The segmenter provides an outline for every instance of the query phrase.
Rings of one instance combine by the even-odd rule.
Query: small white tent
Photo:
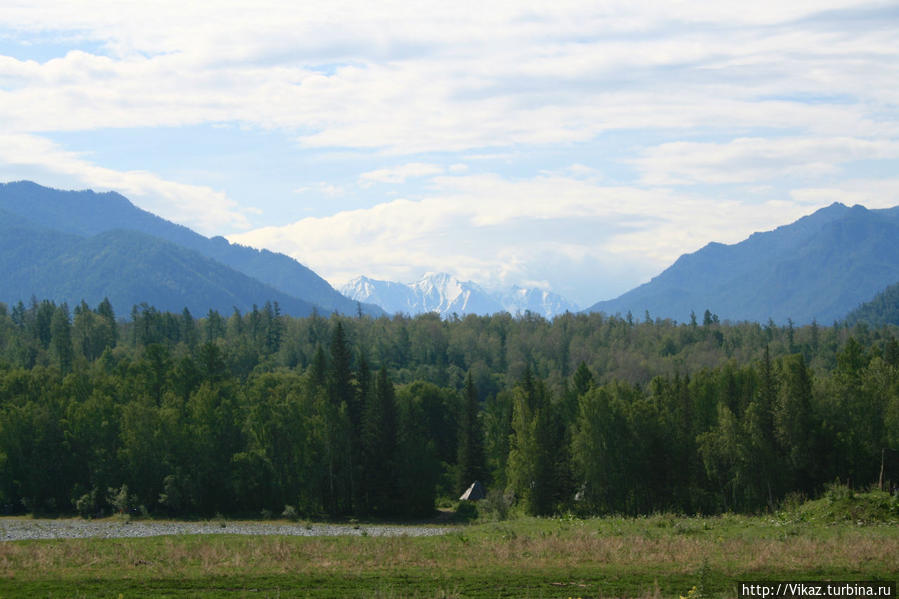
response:
[[[484,499],[486,495],[483,485],[477,480],[460,496],[459,500],[475,501]]]

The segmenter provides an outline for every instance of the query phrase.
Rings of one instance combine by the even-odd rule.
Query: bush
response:
[[[486,498],[481,503],[481,508],[491,519],[501,521],[508,519],[512,503],[512,498],[499,489],[491,489],[487,494]]]
[[[79,515],[86,520],[102,514],[102,507],[100,504],[98,491],[95,486],[90,493],[86,493],[74,502],[74,506]]]
[[[121,514],[134,515],[138,514],[137,497],[134,495],[129,495],[127,485],[124,484],[118,489],[112,487],[108,488],[107,500],[108,504],[112,506],[116,512]],[[145,511],[143,508],[141,512]]]
[[[469,522],[478,518],[478,509],[476,504],[471,501],[460,501],[456,508],[454,516],[454,520],[465,522]]]
[[[825,496],[829,502],[834,503],[842,501],[851,500],[855,498],[855,492],[849,487],[840,483],[838,478],[837,481],[827,485],[826,489]]]
[[[182,509],[184,503],[183,500],[184,494],[182,491],[183,484],[179,477],[173,474],[169,474],[163,478],[163,491],[159,496],[158,502],[171,512],[176,513]]]

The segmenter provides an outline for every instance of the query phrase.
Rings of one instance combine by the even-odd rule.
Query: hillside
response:
[[[782,324],[791,318],[795,323],[828,322],[843,318],[849,311],[899,279],[899,209],[869,210],[861,206],[850,207],[835,203],[795,222],[767,232],[757,233],[734,245],[711,243],[694,253],[681,256],[674,264],[652,280],[612,300],[598,302],[587,310],[611,314],[631,312],[640,317],[648,310],[652,316],[687,321],[691,312],[701,316],[707,308],[723,319],[766,322],[771,319]]]
[[[172,223],[135,206],[125,197],[115,192],[99,193],[90,190],[80,191],[64,191],[47,188],[28,181],[0,184],[0,210],[24,218],[45,228],[87,237],[114,230],[133,230],[158,238],[199,253],[300,301],[304,304],[314,304],[326,312],[336,311],[346,314],[356,314],[357,303],[344,297],[313,271],[286,255],[230,243],[222,237],[207,238],[186,227]],[[365,305],[362,312],[380,316],[381,310],[374,306]]]
[[[83,300],[95,306],[107,296],[118,314],[126,314],[133,306],[144,302],[164,310],[179,311],[186,307],[195,315],[205,315],[211,307],[226,315],[236,308],[245,311],[269,301],[277,302],[283,312],[297,316],[312,314],[313,304],[292,297],[202,255],[164,240],[130,230],[114,230],[87,237],[42,228],[17,217],[0,222],[0,269],[4,282],[0,295],[0,301],[12,304],[34,296],[74,304]]]
[[[869,301],[858,307],[847,315],[846,320],[847,324],[852,325],[860,322],[877,327],[890,324],[899,326],[899,282],[888,287]]]

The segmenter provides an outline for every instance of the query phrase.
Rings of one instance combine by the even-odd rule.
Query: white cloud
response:
[[[374,183],[403,183],[410,178],[418,178],[443,173],[444,167],[434,164],[414,162],[391,168],[379,169],[362,173],[359,178],[362,185],[370,185]]]
[[[293,131],[305,147],[373,148],[396,154],[588,141],[611,129],[801,128],[828,136],[864,136],[899,131],[896,115],[887,108],[899,102],[899,52],[890,29],[838,27],[838,17],[799,24],[793,21],[833,9],[860,9],[856,2],[775,3],[720,2],[713,10],[705,3],[679,3],[661,8],[657,3],[601,4],[565,2],[534,8],[518,3],[494,3],[471,14],[451,4],[311,2],[293,7],[275,4],[247,11],[245,3],[223,2],[208,6],[169,2],[144,4],[90,3],[73,8],[65,3],[46,2],[4,10],[6,27],[36,31],[75,32],[106,45],[109,57],[76,51],[43,64],[6,58],[0,61],[0,122],[5,131],[38,131],[234,122]]]
[[[313,192],[333,198],[342,196],[347,192],[342,186],[334,185],[323,180],[312,185],[305,186],[295,189],[294,193],[302,194],[309,192]]]
[[[603,178],[602,172],[597,169],[579,163],[575,163],[560,169],[554,170],[542,170],[541,174],[545,176],[556,176],[590,180],[596,182]]]
[[[617,295],[657,274],[683,252],[694,251],[711,240],[734,243],[759,230],[766,230],[795,219],[810,211],[804,202],[785,201],[756,204],[724,202],[658,190],[604,186],[579,179],[551,175],[513,181],[493,175],[436,177],[434,194],[420,201],[398,200],[362,210],[346,211],[324,218],[307,218],[283,227],[270,227],[230,236],[233,241],[290,254],[338,285],[359,274],[390,280],[413,281],[427,271],[443,270],[490,287],[528,280],[543,280],[584,306]]]
[[[828,187],[818,187],[800,188],[792,190],[791,196],[795,201],[808,205],[823,205],[838,202],[848,205],[860,204],[870,209],[883,208],[890,208],[899,204],[899,178],[888,178],[884,179],[850,179]]]
[[[677,185],[703,183],[743,183],[764,181],[785,176],[809,178],[838,172],[842,164],[858,160],[899,158],[899,142],[887,139],[827,138],[742,138],[723,143],[673,142],[650,148],[643,152],[643,156],[632,161],[643,172],[642,181],[650,185]]]
[[[70,187],[86,185],[98,190],[113,190],[123,194],[142,208],[175,222],[186,225],[206,234],[216,234],[224,228],[248,228],[248,222],[236,205],[225,193],[202,186],[192,185],[166,180],[152,173],[144,171],[118,171],[95,165],[78,154],[67,151],[50,141],[33,135],[15,134],[0,134],[0,164],[5,169],[12,167],[26,167],[54,179],[64,179]]]
[[[833,200],[896,202],[892,183],[865,181],[851,173],[853,161],[899,158],[899,55],[890,3],[843,0],[594,3],[566,0],[549,3],[493,2],[471,7],[450,3],[313,1],[299,3],[222,1],[217,3],[85,1],[59,1],[16,2],[5,8],[2,28],[80,42],[78,49],[46,62],[0,57],[0,168],[38,169],[96,187],[117,189],[162,216],[214,233],[245,226],[243,215],[223,191],[164,180],[151,172],[111,170],[38,137],[45,132],[231,123],[244,128],[277,130],[300,145],[298,155],[353,154],[342,164],[335,160],[304,189],[293,179],[282,188],[325,198],[332,215],[237,235],[236,240],[289,252],[336,282],[361,274],[408,281],[428,270],[443,270],[482,282],[549,281],[558,291],[580,284],[571,297],[585,305],[640,283],[681,254],[713,240],[735,242],[754,231],[781,225]],[[428,177],[427,196],[388,202],[364,210],[340,211],[341,205],[371,205],[384,184],[402,183]],[[744,183],[751,202],[702,197],[682,186],[700,183]],[[503,161],[511,176],[469,174],[463,161]],[[292,156],[288,163],[304,168],[317,163]],[[637,169],[639,179],[622,173],[621,162]],[[381,162],[359,168],[359,160],[371,157]],[[584,155],[599,148],[608,155]]]

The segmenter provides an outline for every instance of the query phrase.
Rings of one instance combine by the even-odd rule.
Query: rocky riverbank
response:
[[[3,518],[0,522],[0,541],[12,541],[36,539],[101,538],[144,537],[166,535],[216,534],[315,536],[355,535],[360,536],[431,536],[447,533],[447,528],[423,526],[312,524],[279,522],[211,521],[187,522],[111,519],[102,520]]]

